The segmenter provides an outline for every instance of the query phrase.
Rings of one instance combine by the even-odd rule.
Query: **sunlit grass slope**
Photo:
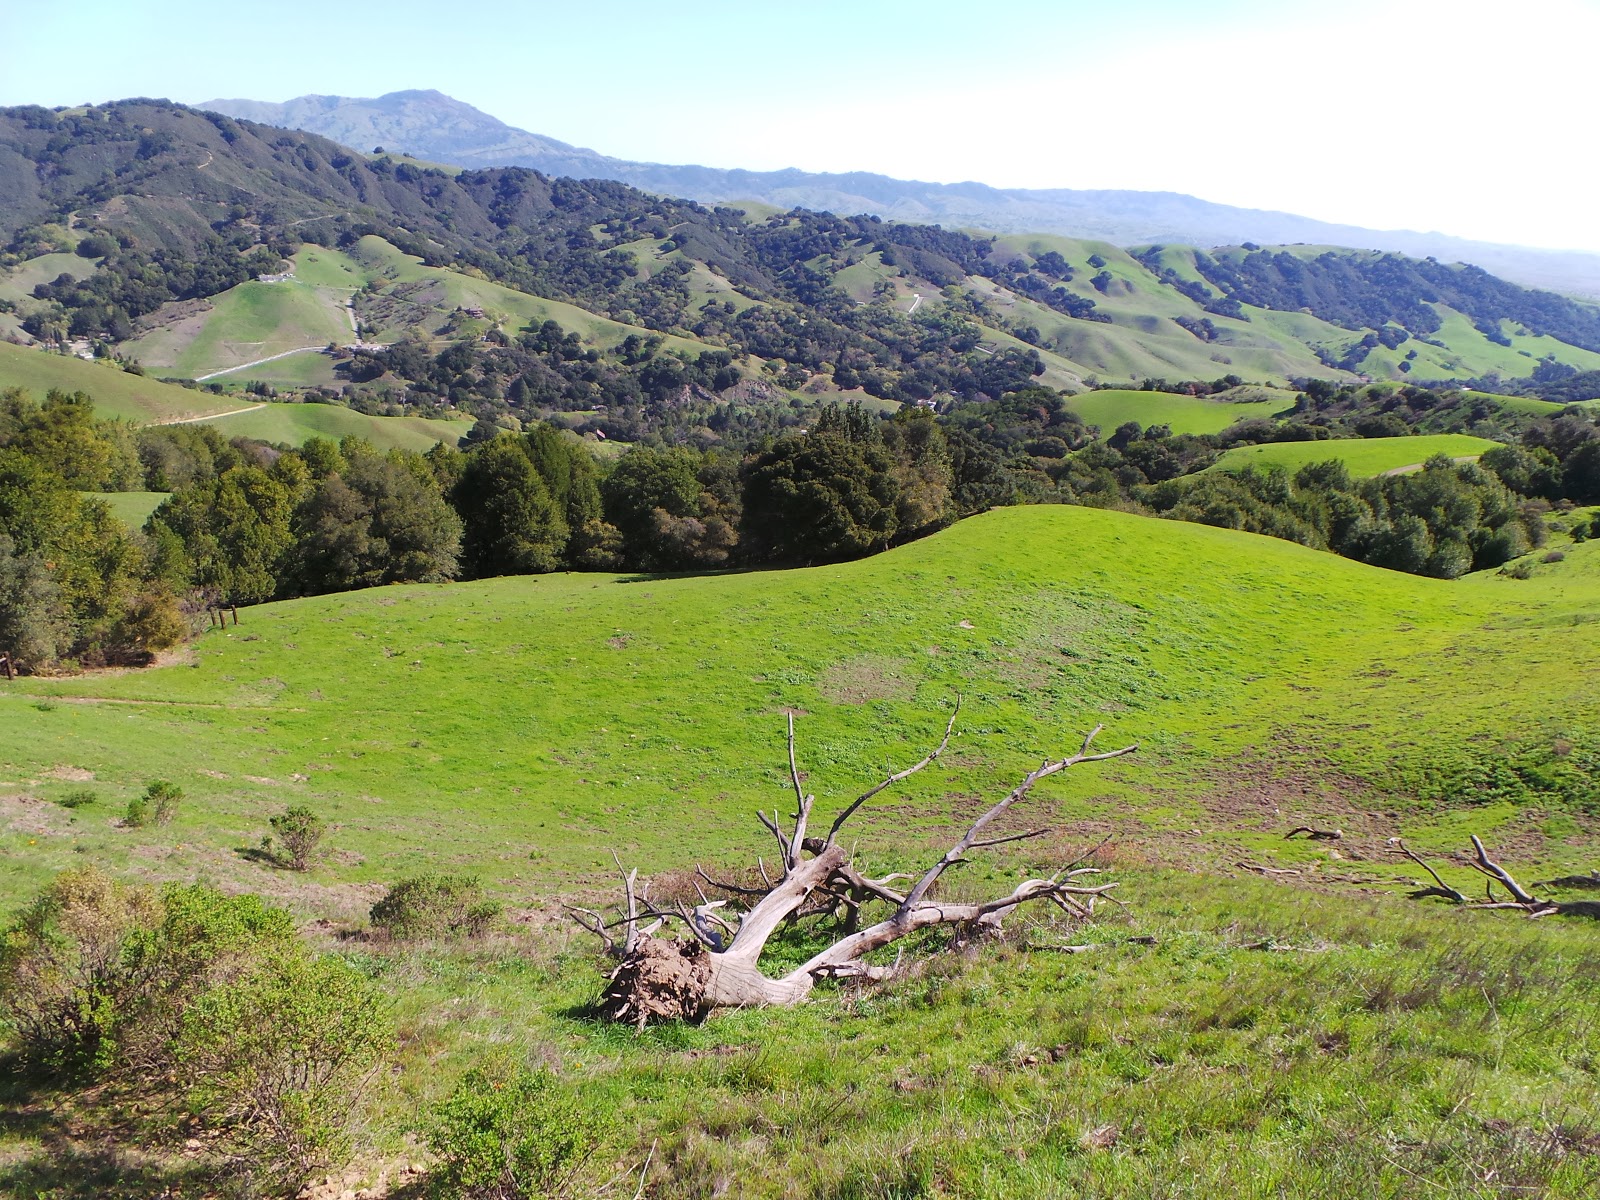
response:
[[[1293,407],[1294,392],[1281,392],[1269,399],[1234,402],[1156,392],[1104,389],[1073,396],[1068,401],[1068,408],[1091,424],[1098,425],[1103,436],[1109,436],[1120,424],[1135,420],[1143,426],[1168,425],[1174,434],[1214,434],[1239,421],[1251,418],[1270,418]],[[1269,389],[1256,390],[1270,395]]]
[[[243,406],[245,401],[185,388],[146,376],[129,374],[118,367],[0,342],[0,387],[22,387],[40,399],[48,390],[82,391],[92,396],[101,414],[146,424],[235,411]]]
[[[337,440],[346,436],[362,437],[384,450],[395,448],[426,451],[442,440],[453,446],[472,426],[471,418],[450,421],[407,416],[394,417],[372,416],[332,404],[268,403],[257,409],[228,415],[206,422],[228,437],[244,436],[274,443],[300,445],[313,436]]]
[[[1420,465],[1433,455],[1444,454],[1454,458],[1476,458],[1500,443],[1463,434],[1433,434],[1406,437],[1273,443],[1239,447],[1226,451],[1210,470],[1234,471],[1255,467],[1281,466],[1292,472],[1310,463],[1338,460],[1344,462],[1353,476],[1364,477]]]
[[[17,893],[71,862],[100,861],[145,875],[236,874],[239,848],[258,841],[267,816],[291,802],[311,802],[340,826],[320,880],[332,888],[391,878],[400,863],[465,868],[543,894],[596,879],[611,848],[659,867],[755,846],[753,809],[783,803],[782,714],[798,711],[804,762],[824,806],[930,743],[955,695],[965,697],[959,742],[940,768],[885,797],[863,829],[916,843],[952,804],[1002,785],[1104,721],[1107,742],[1141,742],[1135,761],[1077,775],[1045,793],[1069,817],[1184,830],[1247,769],[1310,774],[1298,810],[1370,802],[1407,812],[1410,797],[1485,805],[1498,796],[1472,772],[1507,751],[1526,757],[1557,782],[1594,755],[1600,708],[1591,623],[1600,618],[1600,575],[1583,573],[1600,542],[1573,548],[1558,578],[1448,583],[1389,573],[1278,540],[1073,506],[1001,509],[894,552],[839,567],[673,579],[562,575],[376,590],[248,608],[239,627],[205,635],[188,666],[60,680],[24,680],[0,690],[4,792],[49,797],[92,771],[104,806],[69,814],[45,804],[0,830],[5,890]],[[151,833],[114,830],[113,813],[152,777],[177,779],[192,797],[176,828]],[[1510,814],[1504,804],[1474,810],[1475,828],[1488,831]]]

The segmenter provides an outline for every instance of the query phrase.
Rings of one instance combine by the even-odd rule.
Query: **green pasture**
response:
[[[106,503],[113,515],[135,530],[142,528],[149,516],[171,493],[165,492],[139,491],[82,494],[87,497],[100,500]]]
[[[277,444],[300,445],[313,436],[337,440],[349,435],[364,438],[381,449],[397,448],[424,452],[441,440],[453,445],[471,428],[471,418],[449,421],[407,416],[392,417],[372,416],[337,405],[305,403],[270,403],[207,421],[226,436],[254,438]]]
[[[21,387],[41,398],[50,389],[88,392],[103,415],[143,423],[157,423],[235,411],[243,405],[239,400],[174,385],[150,377],[130,374],[113,364],[89,361],[0,342],[0,387]]]
[[[1273,417],[1293,407],[1295,395],[1291,392],[1279,392],[1270,399],[1239,402],[1155,392],[1109,389],[1089,392],[1068,398],[1068,408],[1091,424],[1099,426],[1102,436],[1109,436],[1120,424],[1135,420],[1143,426],[1168,425],[1175,434],[1216,434],[1241,420]]]
[[[81,280],[92,274],[100,260],[83,258],[72,252],[42,255],[23,262],[12,268],[0,270],[0,298],[14,303],[31,301],[34,288],[41,283],[53,283],[62,273]]]
[[[965,697],[958,750],[947,766],[884,799],[861,830],[874,853],[897,855],[943,827],[948,795],[991,792],[1102,721],[1108,742],[1140,741],[1139,757],[1047,788],[1041,810],[1156,837],[1215,823],[1211,792],[1304,770],[1320,781],[1229,819],[1225,847],[1277,846],[1284,825],[1361,809],[1372,832],[1428,831],[1413,800],[1456,801],[1483,762],[1510,752],[1548,763],[1556,792],[1578,759],[1550,758],[1559,739],[1592,747],[1600,698],[1588,657],[1600,586],[1581,571],[1600,543],[1574,547],[1551,578],[1444,582],[1394,574],[1280,541],[1198,526],[1067,506],[998,510],[919,543],[858,563],[798,571],[642,579],[573,574],[375,590],[249,608],[239,627],[204,635],[190,663],[111,677],[20,681],[0,693],[3,777],[38,817],[0,832],[10,890],[25,889],[68,863],[95,860],[138,875],[256,877],[236,853],[284,803],[311,802],[339,825],[340,856],[318,874],[317,901],[348,906],[404,864],[471,869],[516,892],[547,896],[603,878],[610,848],[664,867],[759,847],[752,808],[782,802],[782,712],[799,710],[804,762],[825,808],[930,739],[956,694]],[[152,777],[178,778],[194,798],[175,832],[119,831],[110,819]],[[93,773],[106,808],[77,818],[43,803],[66,788],[64,769]],[[1477,799],[1484,830],[1523,820],[1498,783]],[[1555,860],[1572,853],[1553,841],[1540,853]]]
[[[1456,459],[1475,458],[1500,444],[1486,439],[1460,434],[1434,434],[1405,437],[1288,442],[1239,447],[1226,451],[1209,470],[1234,471],[1257,467],[1283,467],[1291,473],[1310,463],[1338,460],[1343,462],[1354,477],[1371,476],[1418,466],[1434,455],[1444,454]]]
[[[351,341],[354,336],[344,309],[345,294],[292,278],[273,283],[250,280],[211,298],[204,313],[181,320],[126,343],[128,351],[149,367],[163,370],[179,378],[198,378],[284,353]],[[247,371],[239,372],[239,379],[255,377]]]
[[[1387,841],[1401,833],[1464,890],[1476,877],[1442,856],[1479,832],[1527,881],[1592,866],[1600,696],[1591,657],[1600,608],[1600,542],[1572,546],[1527,581],[1486,573],[1450,583],[1394,574],[1269,538],[1086,508],[1001,509],[890,553],[843,566],[674,578],[574,574],[381,589],[249,608],[168,666],[0,686],[0,904],[12,908],[61,868],[94,863],[130,880],[202,879],[284,903],[382,990],[399,1033],[395,1069],[367,1090],[349,1189],[389,1181],[420,1154],[410,1135],[469,1067],[542,1063],[601,1121],[600,1145],[571,1194],[635,1194],[644,1164],[652,1197],[1258,1197],[1592,1196],[1600,1178],[1591,1114],[1600,1106],[1600,953],[1586,923],[1453,909],[1405,898],[1422,876]],[[938,935],[911,944],[905,977],[885,987],[822,986],[809,1006],[723,1014],[698,1027],[617,1028],[589,1015],[607,966],[555,902],[610,903],[616,853],[670,894],[697,860],[717,873],[771,854],[753,810],[791,804],[783,722],[795,713],[801,769],[821,819],[935,742],[958,695],[958,737],[936,765],[876,797],[846,830],[856,861],[876,873],[927,863],[1002,789],[1103,722],[1102,746],[1139,742],[1138,754],[1048,780],[1006,831],[1052,825],[1049,836],[994,848],[946,878],[952,899],[996,895],[1113,837],[1095,857],[1123,899],[1084,924],[1041,910],[1008,917],[1006,939],[940,957]],[[172,1194],[191,1166],[173,1147],[129,1144],[113,1177],[89,1130],[122,1125],[116,1096],[13,1092],[27,1118],[0,1124],[0,1191],[68,1197],[138,1166],[138,1197]],[[480,942],[385,945],[363,940],[366,911],[395,877],[430,868],[476,873],[514,908],[502,931]],[[333,823],[324,853],[306,875],[271,868],[252,855],[272,814],[307,803]],[[188,793],[172,826],[127,830],[115,818],[157,776]],[[768,943],[768,970],[801,960],[828,933],[796,927]],[[1337,852],[1282,836],[1298,823],[1345,830]]]

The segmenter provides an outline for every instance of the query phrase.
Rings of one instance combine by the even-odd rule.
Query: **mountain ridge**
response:
[[[1469,262],[1517,283],[1600,299],[1600,254],[1475,241],[1435,232],[1367,229],[1275,211],[1219,204],[1182,193],[1103,189],[1005,189],[972,180],[948,184],[895,178],[871,172],[820,173],[791,168],[767,171],[629,161],[515,127],[432,88],[392,92],[372,99],[310,94],[283,102],[216,98],[197,107],[252,121],[311,132],[366,151],[377,148],[460,167],[526,166],[552,175],[615,180],[643,190],[715,204],[755,201],[779,207],[877,215],[886,219],[1002,233],[1049,233],[1103,240],[1124,246],[1171,242],[1204,246],[1301,243],[1400,252],[1414,257]]]

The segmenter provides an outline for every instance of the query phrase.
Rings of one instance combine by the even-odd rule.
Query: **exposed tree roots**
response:
[[[1089,752],[1100,726],[1087,734],[1077,754],[1044,763],[970,825],[964,836],[920,874],[869,878],[856,870],[836,840],[842,827],[868,800],[935,762],[951,743],[959,704],[939,744],[918,762],[889,776],[844,807],[823,838],[807,835],[815,797],[805,793],[796,757],[793,718],[788,723],[788,758],[796,805],[786,821],[779,811],[757,815],[778,844],[780,870],[774,881],[761,863],[762,888],[719,882],[699,871],[699,879],[748,905],[741,915],[701,893],[699,906],[658,907],[637,887],[637,871],[622,872],[624,903],[621,915],[609,920],[596,910],[572,908],[572,916],[620,960],[604,991],[599,1010],[608,1019],[641,1025],[661,1020],[699,1020],[718,1008],[797,1004],[808,997],[818,980],[845,978],[880,980],[894,976],[900,965],[869,964],[868,957],[918,931],[937,926],[953,926],[958,941],[970,935],[997,932],[1006,916],[1025,903],[1043,900],[1078,918],[1091,917],[1096,901],[1117,885],[1090,881],[1100,869],[1082,865],[1088,853],[1046,878],[1025,880],[1008,893],[986,901],[955,903],[934,898],[933,891],[944,871],[966,861],[972,851],[1042,836],[1048,828],[985,837],[993,824],[1026,798],[1039,780],[1084,763],[1104,761],[1134,752],[1136,745],[1101,753]],[[837,922],[835,941],[783,976],[767,976],[759,967],[764,944],[781,925],[811,917],[831,917]],[[655,935],[670,922],[680,922],[684,936],[672,941]],[[864,912],[887,912],[880,920],[864,925]]]

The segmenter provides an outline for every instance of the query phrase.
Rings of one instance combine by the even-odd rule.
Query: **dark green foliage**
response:
[[[433,872],[397,881],[371,909],[370,916],[373,927],[388,937],[403,940],[431,937],[461,936],[476,937],[487,931],[504,909],[500,903],[483,899],[481,884],[473,877]]]
[[[63,807],[70,809],[95,805],[98,801],[98,795],[91,789],[78,789],[57,798],[56,802]]]
[[[394,452],[386,457],[360,450],[348,459],[320,454],[320,467],[328,471],[298,505],[294,518],[295,554],[289,585],[296,593],[311,594],[402,582],[441,582],[455,577],[462,522],[441,495],[430,471],[420,456]]]
[[[440,1163],[429,1175],[430,1194],[449,1200],[536,1200],[568,1194],[567,1186],[597,1146],[600,1124],[593,1110],[545,1069],[471,1070],[435,1112],[427,1141]]]
[[[251,603],[272,598],[279,591],[284,559],[293,544],[294,491],[260,466],[233,466],[215,478],[200,480],[174,493],[151,516],[150,527],[163,526],[181,539],[192,566],[194,582],[235,603]]]
[[[563,512],[516,438],[500,436],[470,453],[451,499],[463,522],[461,569],[467,577],[478,578],[497,575],[539,573],[557,569],[570,534]]]
[[[269,822],[282,852],[277,851],[270,845],[271,839],[265,839],[269,844],[264,847],[281,865],[296,871],[308,870],[314,855],[327,830],[327,822],[307,805],[289,806],[285,812],[271,817]]]
[[[833,405],[825,411],[815,430],[805,434],[785,435],[748,467],[745,477],[743,531],[760,554],[780,561],[823,562],[852,558],[890,545],[899,527],[896,510],[895,461],[869,417],[856,408],[844,411]]]

